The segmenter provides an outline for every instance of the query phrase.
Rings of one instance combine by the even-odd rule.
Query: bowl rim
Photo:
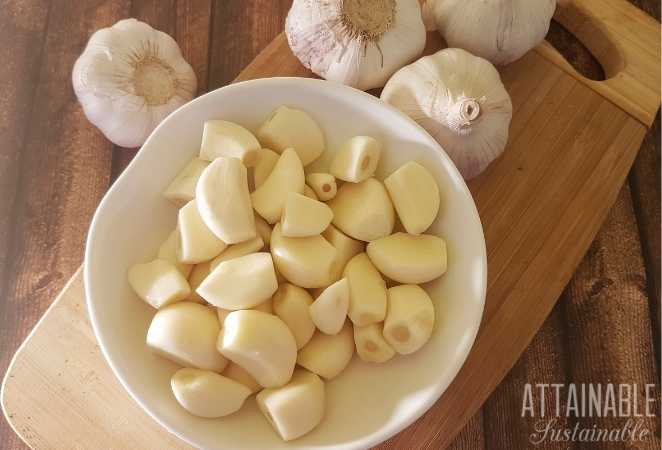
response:
[[[367,101],[377,108],[384,108],[406,120],[426,136],[431,146],[436,148],[438,156],[445,162],[454,177],[458,180],[463,195],[469,198],[472,207],[470,213],[480,228],[480,259],[483,270],[480,282],[480,313],[471,327],[469,338],[463,342],[459,358],[455,358],[455,363],[448,384],[438,383],[424,401],[417,404],[405,420],[401,420],[390,426],[381,428],[374,432],[371,437],[362,437],[335,447],[344,450],[370,448],[389,439],[402,431],[415,422],[433,406],[456,378],[469,355],[474,344],[483,318],[486,298],[488,269],[484,229],[473,197],[464,179],[451,159],[438,142],[420,125],[396,108],[369,93],[335,82],[319,79],[300,77],[267,77],[235,82],[208,92],[184,104],[168,115],[150,134],[130,163],[110,187],[98,205],[91,222],[86,241],[84,264],[84,281],[86,304],[93,331],[103,356],[110,367],[115,377],[144,412],[166,430],[191,446],[199,448],[198,444],[165,420],[157,416],[143,399],[139,392],[134,391],[125,379],[114,358],[109,352],[98,321],[93,292],[91,288],[91,255],[94,251],[94,244],[97,240],[97,227],[111,198],[123,179],[130,173],[142,150],[163,127],[169,126],[169,122],[181,111],[195,107],[204,98],[216,95],[221,91],[240,91],[251,88],[256,85],[272,84],[276,87],[294,87],[308,84],[315,89],[329,89],[363,97],[363,101]]]

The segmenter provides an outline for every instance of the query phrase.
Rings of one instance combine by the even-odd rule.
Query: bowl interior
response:
[[[182,107],[163,122],[152,135],[134,160],[103,200],[96,214],[89,234],[85,264],[86,293],[93,326],[103,352],[120,381],[147,412],[169,430],[195,446],[212,449],[366,448],[388,438],[414,421],[434,403],[459,371],[472,345],[482,316],[486,284],[486,260],[483,233],[474,203],[464,182],[447,156],[430,136],[411,120],[372,96],[350,88],[324,81],[294,78],[272,78],[235,84],[207,94]],[[192,417],[178,405],[170,389],[170,378],[178,366],[151,354],[145,344],[145,334],[154,311],[130,291],[126,275],[130,265],[154,258],[158,247],[176,225],[176,208],[161,197],[161,192],[199,149],[204,120],[215,118],[235,121],[255,131],[274,109],[283,104],[301,108],[312,115],[325,130],[328,148],[324,158],[314,163],[317,168],[324,169],[333,150],[346,138],[360,134],[370,135],[382,141],[384,150],[377,173],[381,179],[407,161],[416,160],[429,169],[440,185],[441,207],[438,218],[429,231],[447,240],[449,267],[443,278],[424,286],[434,301],[436,312],[435,330],[429,342],[416,354],[396,357],[384,365],[369,365],[355,357],[343,374],[326,384],[327,400],[326,416],[322,424],[303,438],[287,443],[282,442],[257,409],[253,395],[239,413],[215,420]]]

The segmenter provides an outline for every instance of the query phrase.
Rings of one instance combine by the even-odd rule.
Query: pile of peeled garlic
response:
[[[344,142],[333,156],[327,172],[314,172],[304,169],[325,151],[326,141],[321,127],[304,111],[282,105],[262,125],[256,135],[236,123],[215,119],[205,123],[199,156],[190,161],[164,192],[164,196],[179,207],[177,225],[159,249],[155,260],[130,267],[128,281],[138,296],[157,310],[147,332],[147,345],[157,354],[183,367],[171,377],[172,393],[181,406],[197,417],[216,418],[235,413],[253,393],[261,412],[283,440],[293,440],[313,430],[323,419],[325,407],[325,384],[341,374],[356,353],[361,360],[381,364],[398,354],[405,355],[418,351],[430,338],[436,317],[431,297],[419,286],[445,274],[447,261],[445,240],[425,233],[437,217],[440,199],[438,185],[427,169],[412,160],[400,167],[382,181],[374,177],[382,149],[380,142],[370,136],[355,136]],[[398,217],[405,231],[393,232]]]

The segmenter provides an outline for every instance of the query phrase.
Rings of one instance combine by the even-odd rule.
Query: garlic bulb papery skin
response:
[[[418,0],[294,0],[286,21],[285,30],[290,48],[303,65],[325,79],[342,83],[363,90],[382,87],[396,70],[420,56],[425,45],[426,31],[421,16],[421,9]]]
[[[504,65],[517,60],[544,40],[556,7],[556,0],[427,0],[428,7],[435,20],[437,28],[449,46],[465,49],[473,54],[487,59],[496,65]]]
[[[85,49],[74,65],[72,79],[74,90],[87,118],[114,144],[124,147],[139,147],[160,122],[173,111],[193,98],[197,88],[196,76],[191,66],[185,61],[175,40],[167,34],[154,29],[148,25],[135,19],[124,19],[108,28],[101,29],[92,35]]]
[[[437,29],[436,20],[434,16],[432,11],[435,0],[419,0],[421,7],[421,11],[422,19],[425,25],[427,31],[434,31]]]
[[[508,138],[508,132],[512,114],[512,103],[496,69],[490,62],[460,49],[446,49],[420,59],[414,63],[399,70],[388,82],[381,95],[381,99],[399,109],[426,129],[437,141],[451,158],[465,179],[471,179],[479,174],[504,151]]]

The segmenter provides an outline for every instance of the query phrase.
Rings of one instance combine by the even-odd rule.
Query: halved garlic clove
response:
[[[303,369],[297,369],[294,373],[290,382],[283,387],[265,389],[256,396],[258,407],[283,440],[288,441],[298,438],[308,433],[320,423],[324,415],[325,403],[325,394],[324,383],[318,376]]]
[[[398,283],[415,284],[429,282],[445,273],[447,266],[447,259],[446,244],[444,240],[436,236],[430,235],[422,235],[416,236],[400,232],[369,243],[367,247],[367,253],[373,263],[382,274]]]
[[[349,307],[349,283],[345,277],[325,289],[310,306],[310,317],[317,328],[323,333],[332,335],[340,332],[346,320]]]
[[[400,219],[406,231],[411,234],[417,235],[426,231],[438,215],[440,201],[438,185],[428,170],[416,162],[409,162],[402,166],[385,179],[384,183]]]
[[[229,363],[223,372],[222,375],[244,385],[246,387],[252,392],[250,393],[255,393],[262,390],[262,386],[245,370],[240,366],[230,361]]]
[[[313,302],[312,298],[306,290],[291,284],[287,283],[279,286],[272,299],[274,313],[285,322],[294,336],[298,349],[302,348],[311,338],[315,330],[315,326],[311,318],[309,311],[310,306]]]
[[[374,323],[363,327],[354,326],[354,337],[357,353],[362,360],[368,362],[383,363],[391,359],[396,353],[384,338],[382,331],[383,327],[382,323]]]
[[[200,214],[205,223],[216,236],[228,244],[232,244],[251,239],[256,236],[253,211],[249,192],[246,167],[236,158],[217,158],[203,171],[196,188],[196,199]]]
[[[352,326],[347,320],[339,333],[332,335],[316,332],[311,340],[299,352],[297,360],[297,364],[328,380],[332,379],[341,373],[347,366],[351,360],[354,352],[354,340]]]
[[[197,291],[207,302],[220,308],[235,310],[252,308],[269,299],[278,287],[272,259],[270,253],[254,253],[225,261],[219,264],[200,285]]]
[[[264,243],[264,246],[269,247],[271,239],[272,227],[261,217],[256,213],[254,214],[255,220],[255,224],[257,235],[261,237]]]
[[[264,218],[268,223],[273,224],[280,220],[281,213],[290,192],[303,193],[305,181],[303,167],[299,158],[294,150],[290,149],[284,150],[270,175],[267,178],[251,195],[252,204],[258,214]]]
[[[320,235],[300,238],[289,238],[282,235],[280,222],[273,229],[271,240],[271,251],[277,271],[286,279],[295,285],[307,288],[325,287],[331,283],[336,272],[335,268],[336,252],[335,248]]]
[[[356,255],[365,251],[365,244],[361,241],[356,240],[349,237],[332,225],[329,225],[322,235],[336,250],[336,258],[335,269],[338,275],[333,278],[339,278],[349,260],[353,258]]]
[[[420,287],[416,285],[401,285],[388,289],[388,313],[384,322],[383,335],[385,339],[395,351],[401,354],[409,354],[418,350],[429,340],[434,326],[435,316],[433,304],[428,294]]]
[[[248,396],[252,393],[250,389],[242,384],[232,379],[214,372],[189,368],[182,368],[171,377],[171,387],[178,402],[182,407],[195,416],[206,418],[216,418],[226,416],[239,410]]]
[[[218,340],[217,348],[220,353],[243,368],[263,387],[275,387],[284,385],[290,380],[296,363],[297,354],[296,341],[286,324],[276,316],[255,310],[243,310],[230,313],[226,318]]]
[[[273,170],[280,156],[280,155],[272,150],[263,147],[258,153],[258,157],[257,162],[253,168],[253,174],[254,188],[257,189],[266,180]]]
[[[225,368],[227,361],[216,349],[216,343],[220,330],[220,325],[214,309],[196,303],[186,302],[179,302],[158,310],[149,327],[146,340],[147,344],[155,353],[180,365],[195,368],[220,372]]]
[[[178,242],[177,255],[180,261],[186,263],[195,264],[207,261],[215,257],[226,248],[226,243],[217,237],[209,228],[200,216],[196,198],[185,206],[179,210],[178,217],[178,223],[179,237]]]
[[[210,271],[210,262],[203,262],[205,263],[200,263],[194,266],[193,267],[188,279],[189,284],[191,292],[186,301],[188,301],[205,304],[206,302],[196,291],[199,286],[205,278],[209,275]]]
[[[212,271],[222,262],[257,252],[264,247],[264,242],[260,236],[256,236],[255,238],[235,244],[229,246],[216,257],[210,261],[210,270]]]
[[[303,195],[304,195],[309,198],[315,200],[319,200],[319,198],[315,192],[311,187],[306,184],[307,185],[304,185]]]
[[[252,167],[258,160],[258,153],[261,147],[256,137],[247,129],[235,123],[222,120],[210,120],[205,122],[204,127],[200,152],[200,158],[209,161],[213,161],[218,158],[222,157],[239,159],[245,167]]]
[[[193,158],[175,178],[166,189],[163,193],[164,197],[179,207],[180,207],[195,198],[195,191],[198,180],[204,169],[208,166],[209,162],[199,158]]]
[[[327,205],[319,201],[311,199],[299,193],[290,192],[288,196],[282,213],[281,226],[282,235],[288,237],[307,237],[321,234],[329,225],[333,217],[333,213]]]
[[[328,173],[311,173],[306,176],[307,185],[309,185],[315,193],[318,199],[322,201],[327,201],[333,198],[337,192],[337,184],[334,176]]]
[[[387,303],[387,293],[386,284],[378,271],[374,266],[366,253],[361,253],[352,258],[346,265],[343,275],[349,281],[350,298],[348,315],[354,324],[360,326],[370,325],[369,324],[383,321],[386,315]]]
[[[129,269],[128,276],[129,283],[137,295],[143,300],[155,308],[159,308],[186,299],[190,293],[190,288],[188,282],[177,268],[171,263],[165,260],[157,259],[148,263],[134,265]]]
[[[281,106],[274,111],[269,119],[258,129],[258,137],[263,146],[270,148],[280,153],[289,148],[294,148],[304,166],[308,165],[321,155],[325,147],[325,140],[323,132],[317,123],[304,111],[285,106]]]
[[[356,239],[364,241],[371,241],[391,234],[395,224],[395,213],[393,206],[386,190],[381,182],[373,178],[369,178],[357,184],[353,183],[345,183],[340,187],[336,196],[328,203],[334,213],[333,224],[346,234]]]
[[[374,138],[367,136],[355,136],[346,141],[342,145],[334,156],[330,166],[330,173],[335,177],[342,180],[354,183],[359,183],[373,176],[378,164],[381,152],[381,144]]]
[[[170,233],[168,237],[159,248],[157,255],[158,259],[166,260],[175,266],[185,278],[188,278],[193,268],[192,265],[180,262],[177,253],[179,246],[179,230],[175,229]]]

